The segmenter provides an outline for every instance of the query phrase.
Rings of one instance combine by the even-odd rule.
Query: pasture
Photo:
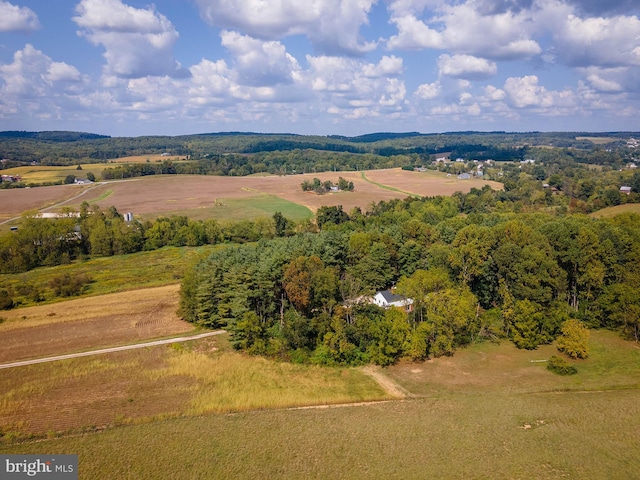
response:
[[[156,346],[133,350],[0,370],[0,423],[4,440],[69,434],[127,424],[144,423],[169,418],[272,408],[368,401],[390,398],[378,384],[359,370],[347,368],[330,369],[276,362],[259,357],[250,357],[231,350],[225,338],[210,338],[166,346]]]
[[[258,382],[262,403],[308,384],[317,385],[314,375],[326,376],[353,386],[346,389],[360,399],[385,396],[354,369],[321,369],[284,365],[231,353],[220,336],[179,349],[166,347],[123,353],[109,358],[79,359],[54,367],[42,365],[0,374],[2,390],[11,389],[2,399],[3,424],[15,428],[4,432],[4,453],[79,453],[81,478],[166,478],[169,471],[171,478],[490,478],[494,479],[533,478],[636,478],[640,463],[640,389],[640,350],[605,330],[592,334],[592,358],[578,362],[578,374],[570,378],[556,376],[531,359],[542,359],[554,351],[552,345],[533,352],[517,350],[510,343],[475,345],[456,354],[422,363],[401,364],[383,371],[415,394],[407,400],[329,408],[289,409],[276,400],[261,407],[233,404]],[[45,441],[13,443],[8,440],[30,430]],[[58,438],[58,428],[86,433]],[[127,383],[128,375],[137,383],[135,390]],[[214,394],[219,387],[235,394]],[[320,391],[336,391],[325,385]],[[79,393],[90,392],[85,401]]]

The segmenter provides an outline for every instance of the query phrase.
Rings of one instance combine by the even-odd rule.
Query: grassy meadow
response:
[[[218,336],[167,346],[160,346],[0,370],[0,413],[3,448],[16,439],[49,437],[123,425],[145,423],[176,417],[255,410],[378,400],[390,398],[376,382],[361,371],[353,368],[324,368],[306,365],[294,365],[241,354],[230,349],[227,338]]]
[[[322,369],[279,364],[228,352],[223,339],[218,337],[207,346],[195,342],[183,348],[148,349],[153,359],[120,358],[122,375],[133,374],[137,388],[121,393],[119,417],[110,423],[118,426],[84,434],[57,438],[53,430],[46,441],[11,443],[8,431],[1,449],[7,453],[79,453],[81,478],[168,478],[220,478],[398,478],[448,479],[453,478],[529,479],[570,478],[637,478],[640,465],[640,391],[636,382],[640,376],[640,356],[633,344],[618,339],[615,332],[595,332],[591,340],[592,358],[578,363],[578,374],[568,379],[549,373],[539,360],[554,352],[553,346],[533,352],[517,350],[507,343],[475,345],[452,356],[421,363],[401,364],[383,371],[410,389],[414,396],[406,400],[335,408],[301,409],[279,408],[292,403],[289,391],[303,391],[308,402],[319,391],[337,400],[344,387],[354,400],[384,396],[353,369]],[[22,386],[16,386],[15,398],[49,398],[36,379],[47,375],[44,365],[20,372]],[[173,414],[157,414],[154,421],[125,413],[144,403],[151,413],[155,384],[160,384],[167,407],[182,402]],[[92,368],[69,362],[63,371],[77,372],[76,380],[91,372],[107,377],[117,375],[111,359],[102,358]],[[64,373],[53,373],[51,388],[64,388]],[[18,409],[5,394],[2,411]],[[121,392],[104,380],[96,380],[103,390]],[[326,385],[327,377],[345,384],[337,389]],[[147,373],[133,373],[146,365]],[[145,355],[144,351],[127,355]]]
[[[640,204],[635,203],[631,203],[605,208],[589,214],[593,217],[598,218],[611,218],[617,215],[625,213],[640,213]]]
[[[260,218],[272,217],[275,212],[280,212],[288,219],[294,221],[306,220],[313,217],[313,212],[307,207],[284,199],[274,195],[267,195],[263,194],[244,198],[217,198],[215,206],[175,210],[158,214],[145,214],[140,217],[147,219],[153,219],[159,216],[176,215],[182,215],[194,220],[214,219],[223,222],[245,220],[254,220]]]
[[[104,294],[179,283],[186,268],[213,251],[225,246],[206,245],[199,247],[165,247],[161,249],[118,256],[93,258],[85,261],[79,260],[66,265],[51,267],[43,267],[19,274],[0,274],[0,288],[7,288],[12,291],[19,291],[20,285],[32,285],[44,292],[44,302],[54,300],[60,302],[61,298],[55,298],[50,284],[53,278],[67,273],[73,276],[86,274],[93,280],[84,291],[83,296]],[[22,305],[34,305],[34,302],[25,296],[16,295],[13,299]]]

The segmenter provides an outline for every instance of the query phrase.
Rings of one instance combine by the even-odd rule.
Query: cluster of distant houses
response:
[[[476,177],[480,178],[484,176],[484,165],[490,165],[494,161],[492,160],[481,161],[477,160],[470,161],[475,164],[475,170],[469,173],[465,172],[458,175],[457,174],[457,178],[461,180],[469,179],[475,176]],[[445,164],[453,161],[445,156],[435,158],[435,163],[440,163]],[[456,163],[465,163],[465,160],[462,158],[456,158],[453,162]],[[413,170],[423,172],[427,170],[425,167],[417,167]],[[452,176],[449,173],[448,176]]]
[[[1,175],[0,178],[0,183],[3,182],[8,182],[12,183],[19,182],[21,181],[21,177],[17,175]]]

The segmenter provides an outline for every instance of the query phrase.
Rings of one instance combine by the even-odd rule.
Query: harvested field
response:
[[[47,305],[22,308],[2,313],[5,320],[0,326],[0,336],[2,340],[2,350],[0,350],[0,362],[5,363],[12,361],[74,352],[111,345],[136,342],[141,340],[177,334],[193,330],[193,326],[177,318],[179,284],[79,299]]]
[[[74,197],[82,193],[88,187],[83,185],[59,185],[54,186],[0,190],[0,220],[11,218],[21,215],[25,211],[42,209]]]
[[[452,194],[457,191],[465,193],[469,192],[474,187],[479,189],[488,184],[493,190],[502,190],[502,184],[496,182],[475,178],[464,180],[460,180],[454,175],[448,177],[445,173],[431,171],[423,172],[413,172],[400,169],[388,169],[384,170],[376,170],[364,172],[367,180],[406,192],[416,194],[422,196],[447,196]]]
[[[102,207],[115,206],[121,212],[130,211],[140,215],[168,214],[175,212],[197,211],[204,209],[224,209],[224,200],[255,198],[260,202],[259,196],[272,195],[306,207],[315,212],[319,207],[342,205],[347,212],[355,206],[365,209],[373,202],[405,197],[410,194],[429,196],[436,195],[449,195],[457,191],[467,192],[473,187],[481,188],[485,183],[495,188],[502,188],[499,183],[480,180],[460,180],[435,172],[411,172],[398,169],[368,171],[364,179],[361,172],[326,172],[313,174],[282,176],[219,177],[215,176],[159,176],[138,178],[123,182],[111,182],[92,191],[94,198],[99,198],[103,190],[112,190],[113,194],[107,199],[95,202]],[[336,183],[341,176],[354,184],[355,192],[339,192],[322,195],[302,191],[300,186],[303,181],[316,177],[323,181],[330,180]]]

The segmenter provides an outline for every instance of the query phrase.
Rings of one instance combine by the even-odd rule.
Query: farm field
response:
[[[576,137],[576,140],[586,140],[591,142],[597,145],[599,145],[620,141],[620,138],[612,137],[594,137],[584,136],[582,137]]]
[[[178,334],[194,330],[194,326],[181,320],[177,315],[179,285],[168,286],[137,290],[107,295],[70,300],[53,304],[17,309],[1,313],[4,320],[0,325],[0,334],[3,346],[0,352],[0,363],[70,353],[103,347],[137,342],[146,339]]]
[[[54,438],[56,426],[37,415],[31,427],[19,421],[33,398],[50,399],[46,392],[66,399],[56,389],[73,389],[83,382],[101,384],[103,394],[88,400],[94,413],[105,412],[97,406],[114,402],[119,418],[104,416],[90,424],[101,430],[102,424],[122,425],[95,433],[17,444],[6,441],[15,433],[5,431],[4,453],[79,453],[82,478],[165,478],[169,471],[172,478],[484,478],[501,479],[524,478],[636,478],[640,463],[640,391],[637,384],[640,370],[640,351],[617,337],[616,333],[603,331],[592,333],[592,358],[576,363],[579,373],[571,378],[558,377],[531,359],[544,358],[555,349],[551,346],[532,352],[518,350],[509,344],[482,344],[458,351],[456,355],[420,363],[402,364],[382,371],[412,390],[414,397],[405,400],[337,408],[305,409],[220,409],[206,401],[193,401],[195,390],[206,395],[220,384],[207,384],[227,370],[227,366],[192,389],[191,381],[165,375],[194,370],[201,362],[210,369],[229,353],[235,355],[230,364],[256,360],[228,351],[220,337],[187,346],[185,352],[166,347],[126,354],[132,357],[94,359],[94,365],[66,363],[54,373],[34,365],[14,379],[14,394],[3,397],[3,412],[9,412],[16,428],[46,430]],[[142,364],[152,379],[170,393],[181,384],[181,408],[173,393],[163,397],[163,407],[153,401],[155,383],[139,379]],[[281,365],[263,361],[251,374],[252,381],[264,380],[275,367],[290,376],[292,365]],[[120,369],[133,375],[141,388],[131,391],[121,382],[111,361],[120,361]],[[82,401],[77,400],[72,406],[85,421],[90,421]],[[175,415],[157,414],[153,422],[141,419],[156,408]],[[57,410],[60,420],[72,418],[66,406]],[[264,399],[279,392],[277,388],[261,390]],[[54,375],[50,383],[38,383],[45,375]],[[293,374],[290,384],[297,386],[301,377]],[[19,395],[28,400],[19,405],[14,402]],[[203,414],[207,412],[237,412],[232,414]],[[230,403],[238,394],[224,398]],[[333,369],[318,369],[323,372],[339,372]],[[147,413],[138,411],[144,402]]]
[[[154,154],[150,155],[144,155],[121,157],[107,160],[109,164],[117,163],[121,164],[142,163],[152,162],[154,163],[166,161],[176,162],[179,161],[184,161],[186,160],[184,156],[174,155],[170,155],[164,156],[161,154]]]
[[[131,212],[144,218],[153,218],[163,215],[185,215],[194,219],[214,218],[220,220],[252,219],[271,216],[278,210],[292,220],[308,219],[319,207],[342,205],[346,212],[357,206],[365,211],[372,203],[397,198],[401,199],[413,194],[419,196],[450,195],[457,191],[467,192],[471,189],[489,185],[495,189],[503,188],[499,183],[477,179],[459,180],[439,172],[412,172],[399,169],[388,169],[363,172],[326,172],[314,174],[283,176],[266,175],[241,177],[174,175],[140,177],[127,180],[97,183],[90,186],[72,185],[4,190],[0,190],[0,220],[16,217],[28,210],[37,210],[56,205],[78,209],[83,200],[106,208],[114,206],[121,212]],[[301,191],[300,184],[315,177],[336,182],[340,176],[354,183],[355,192],[338,192],[321,195]],[[62,173],[63,178],[71,171]],[[81,173],[74,170],[71,174]]]
[[[140,215],[154,215],[181,212],[189,216],[198,215],[199,210],[205,210],[214,217],[233,217],[225,212],[226,206],[236,201],[244,200],[257,209],[264,203],[265,195],[273,196],[307,208],[314,212],[321,206],[331,206],[342,205],[346,212],[356,206],[365,209],[373,202],[405,197],[409,194],[429,196],[436,195],[450,195],[457,191],[467,192],[473,187],[480,188],[487,183],[494,188],[501,188],[501,184],[477,179],[461,180],[435,172],[411,172],[397,169],[367,171],[364,178],[362,172],[326,172],[313,174],[278,176],[219,177],[215,176],[158,176],[133,179],[125,182],[112,182],[92,190],[92,195],[98,198],[103,190],[113,190],[108,199],[95,202],[104,208],[113,205],[120,211],[130,211]],[[300,187],[302,182],[316,177],[323,181],[330,180],[336,183],[340,176],[354,183],[355,192],[339,192],[320,195],[310,192],[303,192]]]
[[[63,181],[67,175],[73,175],[78,178],[85,178],[89,172],[93,173],[96,178],[100,178],[102,172],[108,165],[101,163],[95,164],[81,164],[81,170],[77,170],[77,165],[61,166],[32,166],[16,167],[9,169],[3,170],[3,174],[14,175],[19,175],[26,184],[32,183],[35,184]]]
[[[0,190],[0,221],[19,216],[25,211],[42,209],[70,199],[83,193],[89,187],[86,185],[58,185],[33,188],[5,189]]]

